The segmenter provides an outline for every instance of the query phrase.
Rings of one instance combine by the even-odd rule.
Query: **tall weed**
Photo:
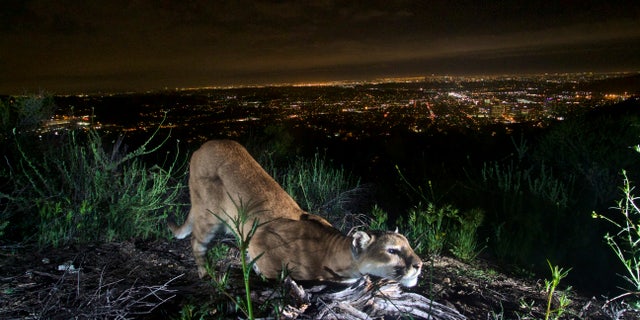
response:
[[[370,215],[371,220],[369,224],[369,229],[374,230],[388,230],[388,214],[382,209],[376,205],[374,205],[371,210]]]
[[[437,206],[431,202],[426,205],[421,204],[409,210],[407,218],[399,217],[397,222],[404,232],[406,237],[412,241],[414,249],[418,254],[432,256],[439,256],[447,250],[460,260],[467,262],[473,261],[485,248],[477,240],[477,232],[484,218],[483,210],[475,209],[464,212],[450,205]],[[377,217],[374,221],[381,219]]]
[[[639,197],[634,194],[634,188],[630,180],[628,179],[626,171],[623,170],[624,184],[622,190],[624,197],[617,203],[617,208],[623,217],[611,218],[594,213],[594,218],[601,218],[606,220],[613,224],[618,230],[615,234],[606,234],[605,239],[608,244],[624,267],[626,272],[623,276],[629,286],[630,291],[617,298],[633,295],[637,297],[640,293],[640,210]],[[636,299],[636,307],[640,304]],[[618,222],[621,218],[622,222]]]
[[[478,255],[486,248],[486,246],[479,244],[477,230],[482,225],[484,218],[484,213],[482,209],[475,208],[457,216],[459,224],[456,230],[453,231],[453,235],[450,239],[451,243],[451,248],[450,250],[453,255],[464,262],[469,262],[475,260]]]
[[[300,157],[290,165],[284,174],[277,175],[277,179],[281,182],[283,189],[296,200],[303,210],[314,213],[320,213],[340,229],[351,228],[353,223],[346,218],[354,215],[353,209],[357,204],[365,190],[360,184],[359,180],[348,173],[342,168],[338,169],[331,167],[329,161],[319,153],[315,153],[314,157],[310,159]]]
[[[587,208],[606,206],[618,197],[619,175],[620,168],[629,168],[636,167],[640,161],[628,146],[637,144],[640,133],[640,118],[637,112],[637,106],[624,103],[613,108],[605,108],[573,117],[569,120],[560,122],[549,128],[541,138],[531,156],[536,162],[543,162],[567,176],[571,175],[576,181],[576,195],[579,199],[578,204],[589,205]],[[586,210],[585,215],[589,215],[592,210]]]
[[[552,251],[544,253],[537,250],[543,247],[547,250],[555,250],[555,243],[561,234],[568,233],[564,226],[570,221],[574,221],[571,209],[575,177],[570,173],[559,176],[543,162],[537,163],[530,162],[529,149],[524,138],[518,142],[511,138],[517,157],[505,160],[485,162],[480,172],[478,186],[482,193],[478,197],[484,203],[483,207],[492,214],[489,221],[493,231],[491,248],[498,258],[525,265],[538,259],[532,254],[553,255]]]
[[[15,141],[20,158],[16,166],[18,170],[12,171],[16,191],[10,198],[16,213],[31,217],[25,227],[25,231],[35,227],[37,240],[40,244],[57,246],[73,242],[108,241],[125,238],[158,236],[166,232],[163,223],[169,211],[177,210],[181,205],[177,200],[183,191],[185,167],[177,148],[175,155],[167,154],[163,163],[149,168],[141,157],[158,151],[168,138],[153,147],[149,147],[157,131],[140,147],[130,152],[126,151],[120,136],[108,152],[98,132],[93,130],[85,132],[75,130],[67,133],[58,139],[56,145],[43,145],[37,152],[25,149],[16,136]]]
[[[413,186],[402,173],[398,166],[395,166],[400,178],[421,202],[409,210],[406,222],[403,217],[398,218],[398,224],[404,227],[407,237],[413,241],[417,253],[433,256],[439,256],[446,249],[463,261],[473,261],[484,248],[478,243],[477,236],[478,228],[482,225],[484,218],[484,211],[478,208],[463,212],[450,204],[438,205],[434,202],[439,200],[430,180],[426,188]]]
[[[3,101],[0,100],[0,135],[9,133],[14,129],[20,132],[31,132],[39,130],[44,121],[50,119],[53,115],[57,107],[53,101],[53,97],[42,91],[41,93],[19,97],[11,97]]]
[[[450,206],[446,206],[438,208],[432,202],[425,205],[419,204],[409,210],[406,221],[404,217],[398,217],[398,223],[403,229],[406,237],[413,242],[414,250],[419,254],[434,256],[439,256],[443,252],[447,238],[448,233],[452,231],[452,223],[458,215],[458,210]]]
[[[566,292],[571,290],[571,286],[564,291],[559,293],[557,309],[552,309],[552,303],[554,299],[554,295],[562,279],[566,278],[571,269],[571,268],[565,270],[556,265],[552,265],[547,259],[547,263],[550,269],[552,275],[551,280],[545,279],[545,290],[547,294],[547,303],[545,315],[545,320],[552,319],[561,319],[563,314],[567,311],[567,308],[571,303]]]
[[[251,228],[246,231],[245,227],[249,222],[250,217],[255,214],[256,206],[260,204],[250,200],[245,202],[241,198],[237,202],[232,199],[236,212],[235,216],[231,213],[223,212],[226,218],[210,211],[210,213],[220,220],[233,235],[237,246],[240,252],[240,262],[242,270],[244,288],[245,294],[244,298],[237,297],[226,290],[226,284],[228,277],[228,273],[223,275],[220,280],[214,275],[212,270],[209,270],[213,282],[220,292],[231,300],[236,307],[242,312],[247,319],[255,319],[254,312],[252,294],[251,296],[250,274],[261,254],[256,257],[248,258],[248,251],[250,243],[258,228],[267,222],[260,223],[259,219],[253,219],[251,223]]]
[[[4,236],[5,232],[14,237],[19,224],[10,225],[12,217],[16,216],[16,209],[13,205],[14,198],[24,191],[17,187],[14,183],[16,178],[15,173],[20,171],[17,165],[20,159],[15,142],[19,139],[20,143],[30,149],[37,149],[41,139],[40,132],[43,122],[52,116],[56,108],[52,97],[44,93],[20,97],[12,97],[0,98],[0,153],[2,160],[0,167],[0,222],[0,236]]]

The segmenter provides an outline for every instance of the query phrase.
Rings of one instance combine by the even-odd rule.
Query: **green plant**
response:
[[[457,232],[456,222],[461,221],[462,217],[458,209],[448,204],[437,206],[436,201],[440,200],[436,196],[431,181],[428,181],[426,191],[420,186],[416,187],[407,180],[397,165],[395,166],[400,178],[410,190],[420,199],[417,205],[409,210],[406,223],[402,216],[398,220],[398,224],[403,226],[407,230],[405,235],[414,241],[414,250],[419,254],[426,254],[434,256],[439,256],[444,249],[450,238],[460,236]],[[454,239],[459,246],[463,246],[462,240]],[[466,236],[475,237],[475,229],[472,235],[464,235]]]
[[[212,301],[207,302],[197,301],[192,301],[194,302],[189,302],[183,305],[178,315],[171,318],[182,320],[194,320],[217,319],[225,319],[225,315],[217,312],[225,307],[220,302]]]
[[[305,158],[299,158],[287,169],[285,174],[275,176],[281,181],[283,189],[289,194],[299,203],[303,210],[314,213],[322,213],[328,220],[337,225],[341,229],[338,223],[349,211],[347,206],[354,202],[363,190],[360,186],[359,180],[346,173],[344,169],[336,169],[331,167],[325,157],[320,155],[320,153],[315,153],[314,158],[310,160]]]
[[[487,316],[487,319],[490,320],[490,319],[497,320],[503,320],[505,319],[504,310],[502,303],[500,303],[500,312],[498,313],[492,310]]]
[[[558,308],[551,310],[553,299],[554,294],[561,280],[565,278],[568,274],[571,269],[564,270],[558,266],[553,266],[547,259],[547,262],[551,271],[551,280],[545,279],[545,290],[547,293],[547,305],[545,315],[545,320],[548,320],[550,316],[554,319],[559,319],[564,313],[571,302],[565,292],[571,289],[569,288],[561,293],[558,299]]]
[[[261,304],[260,310],[265,314],[270,314],[275,319],[287,318],[284,315],[284,311],[286,310],[285,306],[299,304],[299,299],[295,297],[299,294],[292,293],[292,286],[296,284],[290,277],[290,270],[286,268],[283,268],[275,281],[275,286],[274,290],[270,290],[271,294],[265,297],[264,296],[265,302]]]
[[[416,187],[412,184],[409,181],[404,175],[400,169],[398,165],[396,165],[395,168],[402,182],[404,182],[406,187],[408,187],[410,191],[412,191],[414,195],[417,195],[419,199],[418,202],[422,202],[429,203],[433,202],[436,203],[442,198],[437,196],[436,196],[431,179],[427,181],[427,190],[425,191],[421,185]]]
[[[480,247],[477,238],[477,231],[484,219],[484,212],[480,209],[473,209],[457,216],[459,224],[458,228],[454,232],[451,238],[451,253],[460,260],[467,262],[473,261],[482,251],[486,246]]]
[[[219,243],[215,245],[211,248],[211,249],[207,251],[207,257],[206,262],[213,261],[220,261],[224,259],[228,256],[229,252],[229,246],[223,243]]]
[[[2,100],[0,100],[0,136],[1,138],[4,134],[9,132],[11,128],[11,117],[12,115],[10,105],[9,107],[9,102],[6,102]]]
[[[624,179],[622,190],[624,196],[618,203],[616,209],[618,209],[622,215],[622,223],[617,222],[612,219],[596,213],[592,213],[594,218],[601,218],[613,224],[619,231],[613,235],[607,233],[605,237],[606,242],[616,255],[626,270],[626,275],[622,277],[627,281],[631,288],[631,292],[628,292],[609,301],[630,295],[640,295],[640,207],[637,202],[640,197],[634,195],[634,188],[624,169],[622,172]],[[640,150],[640,147],[635,147]]]
[[[206,313],[207,312],[201,312],[203,311],[199,308],[192,304],[187,304],[182,307],[180,311],[180,315],[179,319],[184,320],[205,319]]]
[[[575,179],[577,191],[573,197],[579,203],[591,204],[591,208],[601,206],[605,206],[617,199],[618,173],[620,168],[630,168],[637,167],[640,160],[628,146],[637,144],[640,134],[639,117],[633,104],[620,104],[615,112],[606,111],[608,108],[577,114],[566,121],[561,121],[550,127],[540,138],[534,151],[531,156],[539,162],[543,161],[554,168],[556,172]]]
[[[562,256],[564,250],[568,250],[564,241],[560,240],[573,233],[580,232],[586,216],[576,216],[580,211],[573,208],[575,177],[571,172],[558,175],[558,170],[547,164],[546,159],[541,160],[531,157],[527,143],[523,137],[517,142],[512,136],[511,140],[516,152],[509,158],[497,161],[488,161],[484,162],[476,178],[472,178],[471,183],[476,184],[479,194],[475,195],[478,203],[473,204],[493,214],[486,218],[489,229],[493,231],[493,236],[488,238],[490,248],[499,259],[516,265],[527,266],[537,266],[541,256]]]
[[[522,196],[523,194],[528,193],[538,197],[542,200],[561,208],[567,207],[570,195],[570,187],[573,183],[573,178],[569,177],[568,184],[559,179],[555,178],[551,169],[541,163],[539,169],[533,168],[522,169],[521,164],[510,163],[505,165],[498,162],[493,162],[489,163],[485,163],[481,172],[483,181],[486,183],[492,181],[499,191],[514,197]],[[504,207],[508,209],[516,207],[513,205]]]
[[[277,159],[286,157],[292,153],[292,151],[295,152],[295,140],[293,134],[289,130],[288,126],[281,124],[268,125],[264,130],[263,136],[267,138],[266,144],[268,144],[270,150],[269,156],[277,158]],[[261,139],[260,143],[265,144],[264,139]]]
[[[426,254],[432,256],[439,256],[442,252],[447,241],[448,234],[453,231],[453,223],[459,214],[459,211],[450,205],[446,205],[441,207],[437,207],[432,203],[428,203],[426,207],[421,204],[409,210],[406,223],[402,216],[398,220],[398,224],[402,226],[406,230],[405,235],[414,242],[414,250],[419,254]]]
[[[513,241],[512,235],[508,234],[505,228],[505,222],[501,222],[501,223],[493,226],[493,240],[491,248],[498,258],[503,259],[503,260],[513,254],[511,250],[514,250],[514,243],[521,241]],[[516,234],[516,236],[522,237],[522,234]],[[508,240],[512,237],[512,241]]]
[[[43,122],[51,117],[54,113],[56,106],[52,96],[42,91],[41,93],[15,98],[5,104],[0,104],[0,114],[2,117],[0,123],[5,130],[14,128],[19,132],[27,131],[26,132],[38,130]]]
[[[9,224],[9,222],[7,221],[2,221],[4,222],[0,223],[0,237],[3,237],[4,235],[4,231],[7,227]]]
[[[409,210],[406,222],[403,217],[398,218],[398,223],[406,231],[405,235],[414,241],[414,250],[419,254],[426,254],[432,256],[439,256],[447,246],[457,258],[467,262],[474,260],[484,248],[479,245],[477,239],[477,231],[484,218],[483,210],[475,209],[462,213],[451,205],[444,205],[439,207],[432,203],[428,203],[425,207],[421,204]]]
[[[257,203],[249,201],[245,204],[241,198],[237,202],[228,195],[232,201],[237,212],[235,217],[227,212],[223,212],[227,219],[215,213],[210,211],[210,213],[220,220],[233,235],[240,252],[240,257],[245,295],[244,299],[236,297],[231,293],[226,290],[226,286],[228,273],[221,278],[224,280],[214,280],[214,283],[220,292],[226,296],[238,307],[248,319],[255,319],[253,305],[251,296],[250,275],[255,264],[261,255],[248,259],[248,250],[250,243],[258,228],[262,225],[257,218],[251,220],[251,217],[254,213]],[[250,228],[245,228],[250,222]],[[217,278],[212,276],[212,280]]]
[[[13,133],[18,132],[22,137],[21,142],[32,147],[38,140],[39,131],[44,121],[50,118],[56,108],[52,97],[44,93],[30,95],[19,97],[0,97],[0,152],[3,164],[0,167],[0,222],[0,237],[5,236],[5,230],[9,234],[15,234],[14,230],[18,227],[14,221],[11,221],[16,211],[12,204],[15,194],[21,192],[11,183],[15,180],[13,174],[16,159],[15,155],[18,153],[13,142],[15,139]]]
[[[369,229],[374,230],[388,230],[388,215],[386,212],[376,205],[374,205],[374,206],[371,210],[371,221],[369,225]]]
[[[15,133],[14,143],[19,156],[16,165],[17,169],[9,171],[14,190],[12,194],[1,194],[1,198],[8,199],[14,216],[29,217],[29,219],[20,219],[24,237],[30,237],[34,227],[37,231],[36,238],[40,244],[57,246],[74,242],[107,241],[126,238],[158,236],[165,233],[164,222],[168,212],[176,210],[182,205],[177,200],[183,190],[184,162],[180,161],[179,150],[172,156],[168,153],[162,166],[157,165],[149,168],[142,158],[158,151],[169,137],[153,148],[149,146],[158,131],[139,147],[131,152],[126,152],[121,137],[114,141],[111,150],[107,151],[98,132],[93,130],[86,132],[76,130],[68,132],[48,143],[44,143],[35,149],[25,149]]]

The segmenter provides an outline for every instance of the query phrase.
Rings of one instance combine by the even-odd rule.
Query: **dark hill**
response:
[[[637,74],[624,77],[604,79],[586,83],[579,86],[586,91],[596,92],[611,93],[622,94],[626,93],[635,95],[640,94],[640,74]]]

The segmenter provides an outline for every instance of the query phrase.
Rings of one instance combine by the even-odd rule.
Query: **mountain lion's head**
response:
[[[356,261],[359,271],[364,274],[368,274],[395,280],[408,287],[415,286],[422,267],[422,261],[415,253],[407,240],[403,235],[396,232],[356,232],[353,236],[353,247],[355,251]]]

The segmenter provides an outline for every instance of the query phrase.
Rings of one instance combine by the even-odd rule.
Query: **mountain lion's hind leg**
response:
[[[206,265],[206,261],[205,257],[207,250],[207,244],[200,241],[193,235],[191,239],[192,249],[193,253],[197,267],[199,277],[202,278],[207,275]]]

